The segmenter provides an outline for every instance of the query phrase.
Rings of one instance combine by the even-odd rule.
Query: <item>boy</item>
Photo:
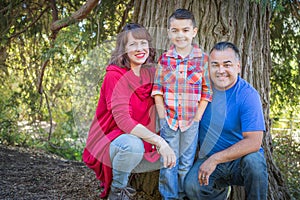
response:
[[[176,165],[172,168],[163,168],[160,170],[159,185],[159,191],[164,199],[183,199],[185,195],[183,185],[185,177],[193,163],[197,145],[198,131],[198,126],[207,104],[212,98],[212,93],[208,71],[208,55],[203,52],[197,45],[193,44],[193,39],[197,33],[196,23],[193,14],[189,11],[185,9],[178,9],[169,17],[168,26],[168,36],[172,44],[168,52],[163,53],[159,61],[152,93],[154,98],[160,120],[161,130],[161,137],[163,137],[174,151],[176,155]]]

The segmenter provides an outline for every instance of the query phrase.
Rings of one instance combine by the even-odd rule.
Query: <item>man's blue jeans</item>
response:
[[[203,200],[207,199],[218,200],[224,200],[227,198],[228,190],[228,186],[235,185],[244,186],[246,194],[247,199],[252,200],[267,200],[268,180],[268,176],[266,166],[266,162],[262,152],[256,152],[247,155],[239,159],[230,162],[219,164],[209,178],[209,185],[205,186],[200,186],[198,179],[198,171],[201,164],[208,158],[199,159],[197,160],[188,174],[186,178],[185,185],[185,190],[190,200]]]
[[[194,122],[190,128],[187,131],[181,132],[179,128],[177,131],[170,129],[165,119],[160,121],[161,127],[161,137],[165,139],[169,145],[174,151],[176,156],[176,163],[175,167],[171,168],[161,168],[160,172],[159,183],[159,190],[161,195],[164,200],[175,199],[182,199],[185,195],[184,190],[184,186],[183,186],[186,175],[192,166],[194,161],[196,149],[197,148],[198,130],[199,122]]]
[[[144,150],[144,146],[143,141],[139,138],[131,134],[122,134],[110,143],[110,157],[112,164],[112,169],[113,175],[112,186],[116,188],[123,188],[127,186],[129,177],[131,173],[139,173],[152,171],[160,169],[160,161],[152,163],[144,159],[143,160]]]

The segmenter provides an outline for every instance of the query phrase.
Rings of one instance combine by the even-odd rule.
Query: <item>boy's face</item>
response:
[[[176,50],[183,51],[190,51],[193,38],[196,36],[197,32],[197,28],[195,27],[193,27],[192,20],[188,19],[174,19],[174,18],[170,20],[170,26],[168,30],[168,35],[171,42],[175,45],[176,49]]]

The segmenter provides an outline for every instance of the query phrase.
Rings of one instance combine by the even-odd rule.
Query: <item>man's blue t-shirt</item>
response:
[[[209,156],[217,152],[224,150],[243,139],[242,132],[259,131],[265,131],[265,124],[262,110],[262,106],[258,92],[248,83],[240,77],[238,77],[237,83],[231,88],[225,91],[213,90],[213,99],[211,103],[209,103],[204,113],[200,123],[199,132],[199,136],[200,148],[199,157]],[[259,151],[263,151],[262,147]]]

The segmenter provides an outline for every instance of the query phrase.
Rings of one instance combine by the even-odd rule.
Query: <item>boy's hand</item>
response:
[[[193,121],[198,122],[202,121],[201,120],[201,118],[197,118],[195,117]]]

